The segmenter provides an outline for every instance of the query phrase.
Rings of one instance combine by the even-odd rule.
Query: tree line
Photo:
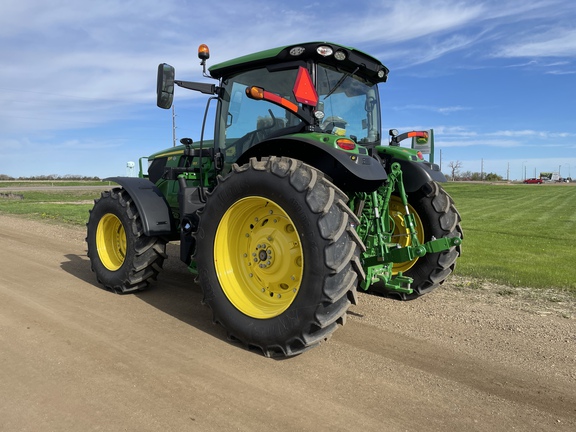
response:
[[[503,177],[497,174],[493,173],[488,173],[474,172],[470,171],[460,172],[462,165],[462,161],[452,161],[447,164],[451,172],[449,174],[445,174],[448,180],[455,181],[502,181],[505,179]]]
[[[51,175],[44,175],[24,177],[14,177],[4,174],[0,174],[0,181],[20,180],[21,181],[45,181],[64,180],[71,181],[69,180],[78,181],[100,181],[100,178],[96,176],[92,177],[91,176],[73,175],[72,174],[62,175],[53,174]]]

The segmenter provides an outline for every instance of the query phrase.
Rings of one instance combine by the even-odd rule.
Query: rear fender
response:
[[[415,162],[394,158],[392,158],[390,164],[397,161],[401,167],[403,175],[403,181],[406,192],[413,192],[418,190],[425,184],[431,181],[442,182],[447,182],[446,178],[440,170],[438,165],[421,162]]]
[[[143,224],[144,234],[148,236],[164,236],[172,234],[175,226],[169,206],[165,198],[158,188],[152,182],[145,178],[123,177],[111,177],[103,180],[116,182],[125,189],[134,202],[137,208]]]
[[[373,191],[382,185],[387,178],[387,174],[382,164],[376,159],[366,154],[356,154],[333,148],[312,139],[289,137],[282,137],[264,141],[252,147],[237,160],[238,164],[247,163],[251,157],[261,157],[273,155],[294,158],[312,166],[325,173],[336,186],[346,191]]]

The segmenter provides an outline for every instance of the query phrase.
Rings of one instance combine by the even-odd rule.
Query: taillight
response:
[[[346,138],[343,138],[336,140],[336,144],[342,149],[348,151],[353,150],[356,148],[356,144],[353,140]]]

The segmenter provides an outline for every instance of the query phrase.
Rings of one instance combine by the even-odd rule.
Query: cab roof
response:
[[[286,63],[304,63],[310,60],[316,62],[330,65],[346,72],[360,75],[373,82],[385,82],[389,71],[380,61],[369,55],[356,49],[329,42],[307,42],[274,48],[239,57],[209,67],[210,76],[217,79],[228,77],[244,71],[271,65]]]

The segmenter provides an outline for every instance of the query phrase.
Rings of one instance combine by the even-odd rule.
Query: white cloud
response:
[[[472,131],[465,127],[461,126],[446,126],[434,126],[435,135],[441,135],[455,137],[464,137],[466,138],[478,136],[478,134],[476,131]]]
[[[475,146],[488,147],[499,147],[504,148],[517,147],[525,145],[519,141],[511,140],[501,140],[479,139],[472,140],[468,139],[461,139],[457,141],[448,140],[442,139],[443,138],[438,139],[435,133],[435,143],[437,148],[462,147],[471,147]]]
[[[537,131],[534,130],[503,130],[485,134],[488,136],[493,136],[516,137],[526,137],[549,138],[566,138],[576,136],[576,134],[564,132]]]
[[[392,108],[396,111],[411,110],[421,110],[433,112],[441,114],[445,114],[447,115],[451,113],[470,110],[472,108],[460,106],[441,106],[419,105],[406,105]]]
[[[540,33],[531,33],[525,35],[515,42],[504,47],[494,55],[498,57],[576,57],[576,29],[570,28],[556,28]]]
[[[410,40],[459,28],[480,18],[484,9],[481,4],[469,4],[458,1],[412,1],[392,2],[380,0],[382,1],[371,3],[368,13],[357,22],[355,36],[357,40],[365,42],[370,41],[383,41],[388,44]]]
[[[567,144],[563,141],[566,139],[575,138],[576,134],[564,132],[539,131],[526,129],[522,130],[502,130],[491,132],[479,133],[475,131],[471,131],[465,127],[454,127],[436,126],[434,129],[435,141],[437,148],[466,148],[473,147],[486,148],[490,147],[507,148],[522,147],[526,148],[531,147],[541,147],[545,144],[546,148],[567,148]],[[549,140],[557,140],[556,142]]]

